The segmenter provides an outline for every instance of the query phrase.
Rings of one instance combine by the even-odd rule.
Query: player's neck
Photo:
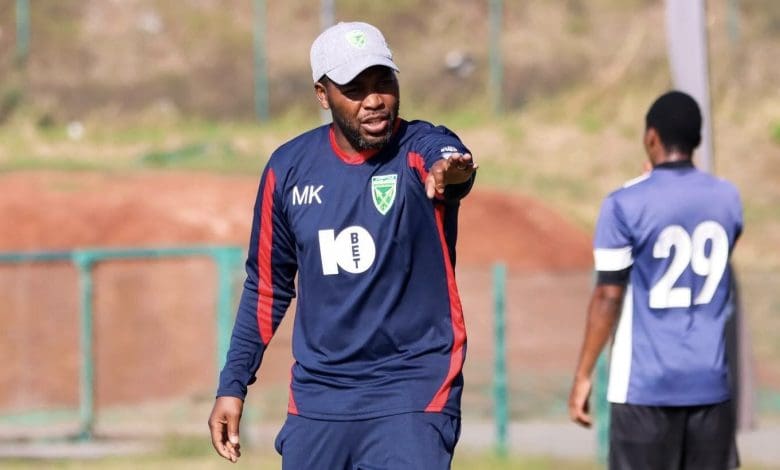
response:
[[[672,151],[672,152],[661,154],[653,163],[654,167],[665,164],[669,163],[684,162],[691,162],[691,156],[677,151]]]

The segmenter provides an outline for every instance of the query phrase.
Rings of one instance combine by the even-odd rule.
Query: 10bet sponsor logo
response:
[[[339,274],[339,268],[347,272],[355,274],[362,273],[370,268],[376,258],[376,248],[373,238],[365,228],[356,225],[345,228],[337,234],[331,229],[318,231],[322,269],[324,275],[332,275]]]

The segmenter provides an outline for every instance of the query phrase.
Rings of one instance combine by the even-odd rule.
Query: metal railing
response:
[[[95,419],[94,337],[93,332],[93,278],[92,271],[95,264],[110,260],[121,260],[181,257],[209,257],[215,262],[217,269],[217,282],[216,333],[217,341],[216,354],[217,370],[219,370],[227,352],[233,315],[232,275],[240,265],[242,252],[240,248],[232,246],[193,246],[187,247],[153,248],[116,248],[80,249],[68,251],[14,252],[0,254],[0,263],[72,262],[77,269],[79,277],[80,332],[79,337],[80,363],[79,398],[79,440],[88,440],[92,438]]]

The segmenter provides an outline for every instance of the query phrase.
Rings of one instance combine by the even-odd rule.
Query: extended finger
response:
[[[426,179],[425,185],[426,195],[429,199],[433,199],[435,195],[435,179],[432,174],[429,174]]]
[[[441,165],[436,165],[431,170],[427,177],[425,186],[426,190],[426,194],[429,199],[433,199],[437,193],[442,194],[444,191],[445,186],[444,179],[444,170]]]
[[[448,160],[453,164],[459,168],[469,167],[474,164],[473,158],[472,158],[471,154],[465,153],[467,154],[456,154],[451,156]]]

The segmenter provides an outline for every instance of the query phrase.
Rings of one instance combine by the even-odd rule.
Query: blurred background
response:
[[[206,423],[239,288],[258,178],[268,156],[278,145],[323,121],[314,97],[308,60],[309,46],[325,23],[364,20],[382,29],[400,67],[402,117],[444,124],[457,132],[480,163],[478,183],[462,208],[457,270],[469,336],[462,445],[455,468],[599,468],[601,428],[585,432],[568,423],[565,403],[578,351],[592,279],[591,233],[602,197],[642,171],[645,159],[641,144],[646,109],[657,96],[673,87],[662,0],[419,0],[415,1],[299,0],[0,0],[0,359],[0,465],[45,467],[43,457],[77,456],[57,464],[103,468],[209,467],[220,463],[209,447]],[[743,318],[752,350],[748,364],[754,383],[752,425],[740,434],[745,468],[780,468],[776,445],[780,437],[780,250],[780,49],[780,2],[769,0],[709,0],[705,3],[713,141],[712,171],[734,182],[742,192],[747,226],[733,258],[741,286]],[[271,444],[285,414],[289,376],[291,310],[276,335],[248,399],[243,433],[250,463],[279,467]],[[150,449],[154,456],[93,462],[82,458]],[[20,455],[21,444],[30,445],[30,455]]]

